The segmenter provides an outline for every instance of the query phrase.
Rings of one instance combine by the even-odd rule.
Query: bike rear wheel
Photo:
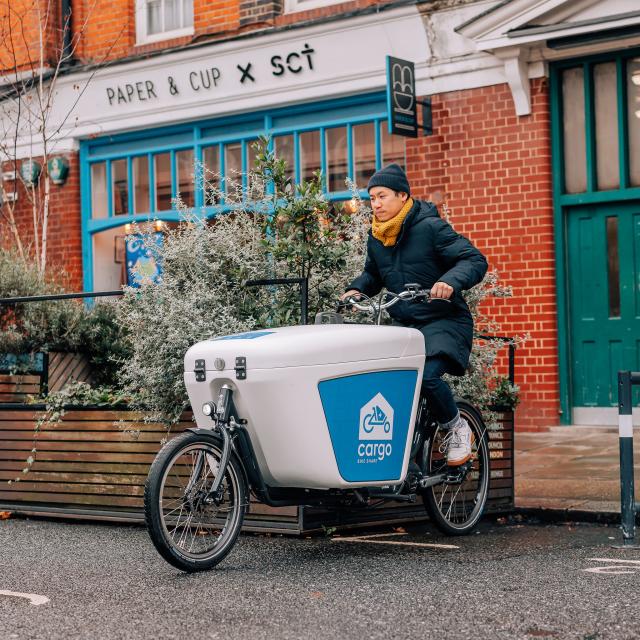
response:
[[[473,433],[474,441],[472,449],[473,457],[469,464],[470,467],[460,482],[442,483],[426,489],[423,495],[425,505],[433,522],[445,534],[454,536],[468,534],[476,527],[484,511],[488,494],[490,471],[486,427],[479,412],[467,402],[461,401],[457,403],[461,416],[466,419]],[[443,436],[447,433],[438,428],[425,443],[426,471],[430,476],[449,471],[455,475],[455,469],[448,468],[442,445]]]
[[[162,557],[175,567],[187,572],[207,570],[218,564],[231,550],[239,534],[247,507],[248,493],[244,471],[236,455],[232,452],[219,492],[214,497],[209,491],[218,472],[222,453],[222,443],[215,435],[197,434],[189,431],[169,441],[161,450],[152,465],[145,486],[144,502],[146,522],[151,539]]]

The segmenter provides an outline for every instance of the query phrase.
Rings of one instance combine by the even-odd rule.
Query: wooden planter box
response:
[[[26,373],[10,374],[6,366],[11,360],[15,361],[15,356],[0,355],[0,405],[4,403],[22,403],[27,401],[28,396],[36,396],[47,391],[59,391],[70,381],[81,381],[90,383],[92,379],[91,367],[88,359],[84,354],[60,352],[37,353],[35,359]],[[28,354],[18,358],[29,358]]]
[[[168,435],[164,426],[157,423],[144,423],[140,414],[127,410],[116,411],[97,408],[69,409],[60,423],[45,425],[37,435],[37,453],[33,454],[36,420],[43,407],[19,404],[0,405],[0,509],[25,514],[51,515],[120,521],[143,522],[143,487],[149,467],[164,438],[171,437],[192,424],[190,413]],[[296,534],[308,533],[329,526],[351,526],[369,523],[396,523],[426,519],[426,514],[422,503],[389,505],[376,510],[346,512],[304,507],[273,508],[252,502],[244,529]],[[514,503],[513,460],[513,412],[502,412],[499,430],[490,431],[491,479],[487,512],[492,513],[510,512]],[[35,460],[28,473],[23,473],[30,455],[35,455]]]

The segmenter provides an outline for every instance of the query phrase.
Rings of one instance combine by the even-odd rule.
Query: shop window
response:
[[[316,130],[304,132],[299,135],[300,173],[300,180],[310,181],[313,177],[313,174],[321,169],[320,132]]]
[[[634,58],[627,61],[627,114],[628,130],[629,152],[629,162],[630,184],[633,186],[640,186],[640,58]]]
[[[405,138],[398,135],[393,135],[389,133],[387,121],[380,121],[381,148],[382,154],[381,163],[383,167],[394,162],[406,170],[405,147]]]
[[[205,206],[212,206],[219,203],[219,199],[218,195],[220,187],[220,151],[218,145],[203,148],[203,173],[204,195],[204,202]]]
[[[242,148],[240,143],[226,144],[224,148],[225,154],[224,186],[225,193],[235,199],[241,197],[242,181]]]
[[[150,208],[149,173],[149,168],[148,157],[146,156],[137,156],[132,159],[133,180],[134,188],[134,214],[149,212]]]
[[[251,179],[254,174],[256,170],[256,163],[258,154],[255,148],[256,143],[258,143],[258,139],[254,139],[245,141],[246,151],[246,163],[247,161],[246,171],[248,179],[247,189],[251,189],[253,185]]]
[[[106,162],[99,162],[91,165],[91,218],[98,219],[106,218],[108,214],[107,181],[106,176]]]
[[[193,0],[136,0],[136,24],[137,44],[143,44],[186,35],[194,34],[193,23]]]
[[[194,197],[195,193],[194,186],[194,161],[193,150],[189,149],[176,152],[177,181],[178,185],[178,191],[183,204],[187,207],[191,208],[195,205]]]
[[[127,159],[113,160],[111,164],[112,182],[112,197],[113,215],[125,215],[129,213],[129,205],[128,201],[129,195],[128,172],[127,163]]]
[[[587,190],[586,155],[585,107],[584,94],[584,75],[582,66],[564,71],[562,75],[563,125],[565,190],[568,193],[579,193]]]
[[[348,150],[347,146],[346,127],[326,129],[327,178],[327,182],[328,190],[332,192],[344,191],[348,188],[345,183],[348,174],[347,169],[348,160],[347,156]]]
[[[374,123],[366,123],[353,126],[352,130],[353,138],[352,142],[354,159],[354,171],[353,178],[356,184],[360,188],[365,188],[371,176],[376,171],[375,130]]]
[[[274,150],[278,158],[284,160],[287,168],[286,175],[288,179],[294,180],[295,172],[294,136],[291,135],[274,136]]]
[[[617,91],[617,85],[616,62],[595,64],[593,70],[595,97],[595,121],[597,172],[597,188],[602,190],[619,188],[620,184]]]
[[[154,156],[155,190],[156,202],[155,211],[162,211],[170,210],[172,207],[172,193],[171,170],[171,157],[170,153],[162,153]]]

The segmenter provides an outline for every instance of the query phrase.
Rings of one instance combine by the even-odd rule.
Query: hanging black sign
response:
[[[417,114],[417,105],[415,89],[415,70],[413,62],[387,56],[387,97],[389,133],[409,137],[417,137],[418,133]]]

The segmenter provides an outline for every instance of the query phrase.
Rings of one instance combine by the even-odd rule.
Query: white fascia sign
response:
[[[73,139],[171,124],[384,89],[386,55],[416,61],[416,67],[425,68],[429,54],[427,37],[422,20],[415,5],[346,20],[191,49],[127,63],[114,63],[97,70],[92,77],[88,71],[58,78],[50,127],[54,129],[65,121],[59,136],[63,149]]]

